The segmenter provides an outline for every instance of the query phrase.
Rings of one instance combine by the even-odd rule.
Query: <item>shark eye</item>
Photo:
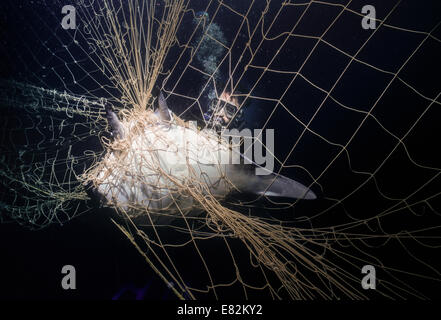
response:
[[[230,118],[233,117],[237,110],[237,107],[235,105],[228,103],[226,103],[224,108],[226,116]]]

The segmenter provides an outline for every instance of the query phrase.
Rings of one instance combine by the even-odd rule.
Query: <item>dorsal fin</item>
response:
[[[166,101],[162,92],[163,91],[161,91],[158,98],[158,108],[155,113],[158,116],[161,121],[170,121],[172,120],[170,112],[167,105]]]
[[[105,106],[106,114],[106,118],[111,129],[112,134],[115,139],[123,139],[124,137],[124,131],[122,125],[119,120],[116,114],[114,113],[112,105],[106,102]]]

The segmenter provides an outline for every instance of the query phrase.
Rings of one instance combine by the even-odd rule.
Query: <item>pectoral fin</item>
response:
[[[302,184],[294,180],[279,174],[277,174],[255,163],[241,154],[242,158],[247,160],[249,164],[231,165],[227,167],[227,173],[228,177],[239,190],[239,191],[244,192],[272,197],[281,197],[312,200],[317,198],[314,192]],[[259,167],[262,171],[268,173],[265,175],[256,175],[255,167]]]
[[[300,199],[313,200],[317,198],[314,192],[302,184],[296,181],[281,175],[272,174],[268,176],[256,176],[258,181],[256,184],[256,191],[255,193],[273,197],[283,197]]]

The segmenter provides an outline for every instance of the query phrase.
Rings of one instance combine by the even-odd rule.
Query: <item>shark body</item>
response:
[[[151,113],[148,124],[140,126],[137,122],[121,123],[109,104],[106,108],[106,117],[115,140],[123,142],[124,148],[117,150],[109,150],[94,170],[93,192],[107,205],[115,206],[128,212],[139,212],[140,207],[148,210],[155,218],[156,223],[162,217],[163,222],[170,220],[177,215],[186,215],[197,211],[198,202],[195,196],[211,196],[220,201],[233,192],[258,194],[273,197],[315,199],[316,195],[303,184],[281,175],[270,172],[266,175],[256,175],[254,169],[257,164],[230,164],[224,159],[230,159],[232,150],[213,130],[199,130],[194,126],[183,126],[173,121],[174,115],[168,108],[162,93],[159,94],[157,112]],[[170,218],[164,218],[166,214]]]

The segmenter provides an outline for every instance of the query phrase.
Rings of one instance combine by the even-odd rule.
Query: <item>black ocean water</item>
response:
[[[298,121],[279,105],[273,114],[274,102],[250,100],[247,105],[246,121],[252,126],[263,125],[270,114],[267,128],[275,128],[275,146],[277,155],[281,160],[291,153],[288,163],[299,167],[283,168],[281,173],[309,185],[319,196],[318,200],[285,210],[279,216],[287,219],[319,212],[333,203],[330,199],[342,199],[367,177],[350,171],[373,172],[381,163],[398,142],[385,132],[372,117],[343,108],[334,100],[326,97],[327,93],[311,85],[310,81],[327,92],[331,90],[334,98],[348,106],[371,113],[391,132],[401,138],[415,123],[415,127],[405,139],[407,151],[399,145],[375,176],[384,194],[401,196],[417,189],[423,182],[436,177],[414,197],[423,199],[440,191],[441,182],[435,171],[419,168],[408,161],[407,150],[415,161],[428,167],[440,167],[440,111],[439,104],[428,109],[417,123],[416,121],[433,100],[440,104],[441,40],[441,10],[437,1],[368,1],[341,1],[330,2],[349,7],[316,46],[315,38],[293,37],[287,41],[280,55],[271,63],[271,69],[299,71],[306,77],[296,77],[289,90],[285,91],[293,78],[291,74],[267,72],[252,90],[252,95],[279,98]],[[35,232],[14,223],[0,224],[0,299],[176,299],[172,292],[148,266],[142,257],[110,220],[114,213],[105,209],[95,209],[62,224],[54,224]],[[79,79],[85,70],[95,70],[96,66],[88,61],[87,53],[70,44],[72,39],[60,26],[62,2],[54,1],[8,1],[1,10],[1,78],[21,81],[43,87],[79,94],[87,94],[87,89],[94,88],[94,96],[109,95],[95,83],[85,81],[75,86],[67,69],[77,73]],[[274,35],[292,29],[296,21],[301,20],[292,33],[320,37],[342,10],[342,6],[313,3],[303,17],[304,7],[290,6],[270,32]],[[379,194],[372,180],[340,206],[328,211],[317,223],[324,225],[336,224],[346,219],[348,213],[359,219],[372,216],[390,206],[390,202]],[[349,10],[360,12],[365,3],[376,6],[378,19],[386,19],[386,23],[403,29],[383,27],[359,50],[371,33],[360,27],[360,18]],[[425,202],[413,208],[416,215],[421,215],[427,225],[439,226],[440,195],[430,200],[430,207]],[[386,264],[401,259],[405,269],[414,263],[399,254],[400,244],[376,248],[374,255]],[[439,297],[440,282],[404,276],[405,282],[431,298]],[[264,45],[253,60],[254,65],[267,65],[281,44],[282,38]],[[63,290],[60,284],[63,277],[61,270],[64,265],[74,265],[77,271],[77,290]],[[240,86],[243,91],[250,90],[254,81],[261,76],[261,69],[249,67]],[[439,270],[438,251],[415,247],[408,248],[430,259],[431,265]],[[341,149],[334,144],[346,144],[361,123],[361,127],[347,148],[350,155],[350,166],[345,152],[330,166],[326,167]],[[397,217],[385,220],[381,227],[387,229],[406,222]],[[187,270],[189,286],[199,283],[198,274],[191,274],[191,261]],[[265,2],[258,0],[251,18],[258,19]],[[204,1],[190,1],[196,12],[205,11]],[[243,298],[243,290],[228,290],[228,298]],[[311,130],[334,143],[329,145],[301,125],[307,123]],[[228,39],[232,37],[234,26],[226,23],[224,29]],[[220,260],[212,265],[221,275],[224,261]],[[83,71],[74,66],[72,55],[82,61]],[[318,177],[326,168],[326,172],[315,185],[310,176]],[[246,12],[248,0],[235,5]],[[269,17],[278,11],[276,3],[268,13]],[[216,21],[229,21],[220,12]],[[413,87],[416,91],[397,79],[397,75]],[[189,85],[188,92],[198,90],[196,86]],[[328,45],[329,43],[345,52],[341,53]],[[18,112],[13,107],[1,112]],[[269,298],[256,293],[252,298]],[[354,54],[362,63],[351,61]],[[357,255],[357,250],[348,248],[348,252]],[[186,251],[182,251],[180,259],[185,260]],[[417,265],[415,272],[426,272]],[[370,66],[389,71],[381,72]],[[381,298],[373,293],[371,298]],[[421,31],[407,32],[401,29]]]

